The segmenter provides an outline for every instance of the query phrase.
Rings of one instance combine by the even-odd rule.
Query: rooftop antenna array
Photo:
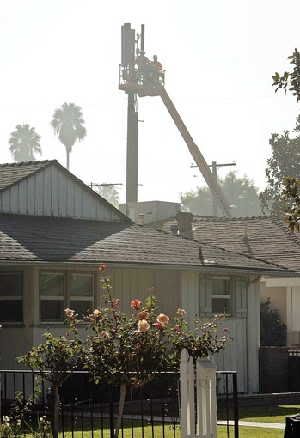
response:
[[[144,39],[144,26],[142,23],[140,33],[138,36],[130,23],[125,23],[121,28],[121,63],[119,66],[119,89],[125,92],[128,97],[127,122],[127,143],[126,166],[126,212],[128,213],[130,203],[137,203],[138,197],[138,97],[151,96],[160,96],[170,115],[184,140],[193,159],[211,191],[217,205],[226,216],[230,216],[230,208],[221,188],[188,130],[176,108],[165,89],[165,71],[155,55],[152,60],[145,56]]]

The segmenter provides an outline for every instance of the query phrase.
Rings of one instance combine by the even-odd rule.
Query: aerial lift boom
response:
[[[189,151],[212,193],[212,194],[221,210],[227,216],[231,216],[230,212],[230,208],[220,186],[214,177],[210,169],[198,147],[194,141],[164,86],[164,71],[156,56],[153,57],[153,61],[145,57],[144,46],[144,28],[143,24],[140,38],[140,49],[137,42],[134,38],[134,47],[132,47],[132,33],[129,33],[130,37],[125,41],[125,31],[132,32],[130,23],[125,23],[122,27],[122,63],[119,68],[119,89],[124,91],[129,95],[135,95],[140,97],[147,96],[160,96],[162,100],[180,133],[186,143]],[[136,132],[137,128],[130,126],[128,118],[127,131],[127,151],[130,146],[130,140],[131,132]],[[133,53],[136,52],[136,55],[131,63],[124,62],[125,57],[123,53]],[[130,175],[126,177],[129,185],[132,184],[128,179]]]

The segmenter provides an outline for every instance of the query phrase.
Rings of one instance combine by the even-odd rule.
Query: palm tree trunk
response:
[[[69,147],[66,147],[66,161],[67,169],[70,170],[70,151]]]

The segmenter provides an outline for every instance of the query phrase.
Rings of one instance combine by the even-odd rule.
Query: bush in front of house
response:
[[[261,335],[260,333],[261,341],[261,346],[286,346],[286,325],[282,321],[278,310],[272,307],[271,299],[268,298],[261,302],[260,309]]]
[[[107,382],[120,387],[119,412],[114,436],[118,437],[127,392],[129,387],[143,385],[151,380],[155,373],[163,371],[179,370],[181,349],[185,348],[195,359],[212,355],[223,349],[228,339],[226,330],[222,335],[218,334],[217,319],[203,321],[194,321],[190,330],[186,318],[186,313],[184,309],[177,309],[176,314],[171,316],[161,312],[158,308],[155,297],[151,296],[142,302],[138,298],[131,300],[129,312],[125,313],[120,310],[120,300],[113,297],[110,278],[105,275],[106,265],[100,265],[100,270],[103,274],[102,282],[103,294],[103,302],[100,307],[92,310],[81,320],[73,309],[65,309],[67,328],[65,336],[57,337],[50,333],[45,333],[45,342],[33,348],[19,361],[32,369],[51,372],[47,377],[52,386],[53,400],[53,437],[58,438],[58,421],[59,389],[72,370],[81,369],[86,369],[95,383]],[[85,322],[87,333],[83,340],[79,333],[78,324]]]

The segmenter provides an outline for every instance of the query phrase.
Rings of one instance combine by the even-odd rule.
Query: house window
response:
[[[0,322],[23,322],[23,308],[22,277],[22,273],[12,273],[0,273]]]
[[[94,275],[90,273],[69,273],[63,272],[59,273],[49,272],[40,272],[40,320],[43,322],[62,322],[64,319],[64,309],[68,307],[75,310],[77,314],[81,317],[94,307]]]
[[[70,299],[69,297],[70,308],[73,309],[81,316],[85,314],[93,308],[94,300],[93,292],[94,288],[93,281],[93,275],[84,273],[72,273],[70,280],[69,291]]]
[[[230,279],[226,278],[216,278],[212,280],[212,313],[217,314],[231,314],[232,310],[232,300],[231,287],[231,283]]]
[[[40,275],[40,320],[49,322],[62,321],[64,317],[65,286],[65,277],[64,273],[41,272]]]

